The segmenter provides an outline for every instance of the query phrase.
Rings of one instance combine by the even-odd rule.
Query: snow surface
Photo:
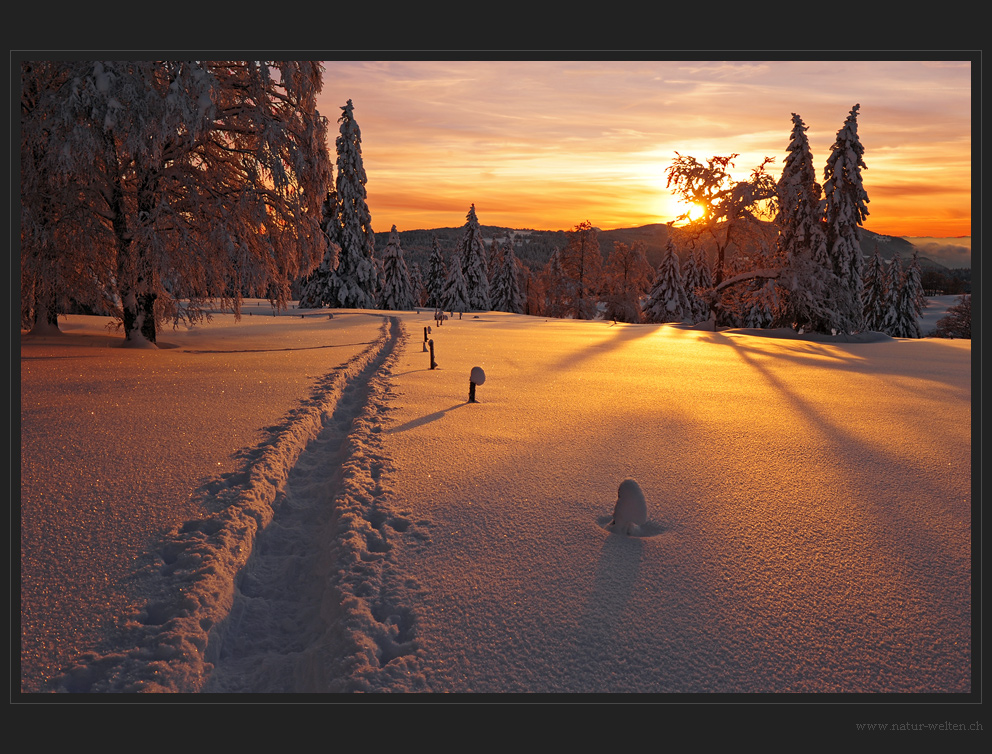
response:
[[[61,337],[21,336],[21,691],[321,692],[552,693],[967,693],[971,691],[971,341],[774,337],[788,333],[555,320],[492,312],[435,322],[432,309],[419,312],[293,311],[277,316],[258,304],[254,316],[217,315],[206,327],[163,332],[159,350],[120,349],[104,318],[68,316]],[[610,530],[619,483],[634,477],[645,494],[648,520],[628,537]],[[468,403],[470,370],[478,365],[487,377]],[[438,367],[431,370],[423,332],[430,325]]]

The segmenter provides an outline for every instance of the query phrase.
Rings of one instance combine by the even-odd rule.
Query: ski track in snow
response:
[[[405,337],[399,319],[387,318],[377,339],[366,350],[325,376],[313,396],[276,428],[268,428],[272,439],[247,455],[250,462],[242,471],[205,484],[199,492],[216,501],[217,514],[186,523],[153,554],[152,596],[141,613],[126,622],[121,651],[85,654],[57,681],[58,690],[76,692],[247,692],[256,693],[404,691],[429,691],[416,638],[416,616],[411,606],[420,587],[412,577],[397,570],[391,552],[397,546],[421,547],[428,541],[424,522],[413,521],[408,512],[393,510],[381,481],[391,461],[382,452],[379,434],[388,399],[390,368]]]

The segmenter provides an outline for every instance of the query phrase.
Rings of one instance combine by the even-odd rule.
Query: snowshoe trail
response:
[[[370,347],[323,378],[313,396],[279,426],[268,429],[272,438],[253,452],[247,469],[205,486],[200,492],[215,501],[219,512],[205,519],[187,522],[156,552],[153,595],[142,612],[127,623],[123,651],[83,655],[61,680],[59,690],[282,693],[427,690],[415,634],[416,580],[398,570],[391,552],[398,546],[420,547],[427,541],[423,526],[406,512],[394,510],[382,483],[391,463],[382,451],[380,429],[390,395],[389,374],[405,336],[397,318],[388,318]]]

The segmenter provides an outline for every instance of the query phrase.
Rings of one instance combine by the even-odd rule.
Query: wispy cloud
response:
[[[336,120],[345,101],[352,98],[361,132],[374,223],[398,226],[460,224],[470,203],[475,202],[484,223],[550,228],[569,227],[585,219],[608,228],[607,215],[630,225],[674,219],[676,205],[664,185],[664,171],[676,151],[701,158],[738,152],[737,168],[742,178],[766,156],[775,157],[778,170],[784,161],[794,111],[804,118],[817,165],[824,165],[837,132],[854,104],[860,103],[859,134],[866,150],[865,184],[872,201],[868,228],[890,234],[970,233],[971,82],[969,61],[519,61],[437,61],[326,61],[321,112]],[[932,218],[945,218],[934,231],[920,224],[920,202],[925,194]]]

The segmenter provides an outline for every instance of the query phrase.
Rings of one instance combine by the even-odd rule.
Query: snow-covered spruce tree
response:
[[[971,339],[971,294],[963,294],[958,300],[957,304],[948,308],[945,316],[938,320],[935,327],[934,336],[941,338],[952,338]]]
[[[865,266],[863,275],[862,298],[863,328],[869,331],[883,332],[883,321],[886,309],[889,303],[888,281],[884,262],[876,245],[874,253]]]
[[[524,313],[524,297],[519,284],[520,265],[515,255],[511,235],[502,247],[499,254],[499,265],[496,270],[496,276],[494,280],[492,310],[514,313]]]
[[[647,260],[641,243],[628,244],[615,241],[604,268],[604,288],[606,307],[605,315],[608,319],[631,323],[639,323],[642,319],[641,299],[650,287],[655,272]]]
[[[907,275],[909,278],[917,316],[920,316],[927,305],[927,300],[923,280],[923,274],[919,259],[918,252],[914,250],[913,258],[907,271]]]
[[[411,288],[411,293],[414,307],[421,307],[425,306],[426,298],[426,289],[423,274],[420,265],[416,262],[411,261],[408,265]]]
[[[679,258],[676,252],[673,240],[669,238],[644,308],[645,319],[651,323],[683,322],[689,319],[691,313],[690,304],[687,296]]]
[[[367,178],[362,158],[360,129],[354,117],[352,99],[343,106],[339,122],[339,134],[336,140],[337,161],[336,194],[337,209],[334,232],[341,249],[338,264],[330,277],[328,288],[332,306],[344,308],[375,308],[379,284],[379,275],[375,263],[374,239],[366,191]]]
[[[885,283],[886,295],[879,323],[880,331],[894,337],[901,337],[897,334],[901,329],[899,306],[900,290],[903,284],[903,273],[900,255],[896,251],[888,265],[885,275]]]
[[[596,312],[595,290],[601,275],[603,259],[598,237],[598,230],[588,221],[584,221],[568,232],[568,243],[560,253],[560,265],[565,274],[571,279],[570,314],[577,319],[592,319]]]
[[[919,318],[923,310],[922,286],[919,265],[911,263],[902,276],[895,299],[896,323],[890,335],[894,337],[911,338],[917,338],[921,337]]]
[[[278,306],[287,305],[293,280],[315,268],[326,250],[326,239],[320,231],[321,207],[330,179],[326,142],[326,121],[315,108],[322,83],[319,62],[267,61],[95,61],[66,61],[67,78],[51,120],[55,136],[49,168],[71,179],[84,176],[88,186],[100,185],[89,208],[99,219],[110,246],[112,278],[102,282],[117,302],[127,345],[155,343],[157,321],[166,319],[195,321],[204,316],[204,302],[217,296],[238,312],[243,291],[266,290]]]
[[[329,241],[324,256],[316,270],[304,279],[298,305],[302,308],[316,308],[334,305],[330,290],[330,281],[331,275],[338,264],[340,247],[335,238],[337,225],[334,219],[337,210],[336,195],[333,190],[328,192],[322,207],[323,218],[322,228]]]
[[[435,308],[443,307],[443,294],[448,273],[444,258],[440,248],[438,239],[436,235],[432,235],[432,248],[428,263],[428,267],[426,283],[427,295],[427,306]]]
[[[382,255],[384,283],[379,298],[380,308],[390,310],[410,310],[413,306],[413,299],[409,271],[405,261],[404,256],[396,226],[392,225],[387,245]]]
[[[490,284],[486,269],[487,254],[475,208],[473,203],[468,213],[462,236],[456,251],[456,260],[460,263],[462,275],[468,295],[467,310],[482,311],[489,311],[491,306]]]
[[[683,272],[686,294],[689,306],[686,322],[696,324],[706,320],[709,315],[709,306],[707,300],[698,293],[712,288],[713,282],[709,266],[702,251],[697,249],[690,256]]]
[[[826,205],[827,253],[836,282],[829,290],[827,296],[831,319],[827,326],[832,330],[849,333],[859,330],[862,325],[861,317],[862,255],[860,244],[860,228],[868,214],[867,206],[869,199],[862,183],[861,170],[867,169],[863,160],[864,148],[859,140],[857,130],[857,116],[860,105],[856,104],[838,133],[827,161],[824,186]]]
[[[459,260],[454,259],[449,266],[448,274],[441,297],[442,309],[453,313],[458,312],[463,313],[469,310],[469,294]]]
[[[776,219],[779,230],[777,244],[784,267],[778,283],[785,290],[779,324],[809,331],[828,332],[831,320],[827,302],[827,291],[834,287],[835,283],[827,255],[824,209],[821,186],[817,181],[806,131],[807,127],[796,113],[792,113],[793,128],[783,171],[777,185],[779,209]]]
[[[495,236],[491,243],[487,254],[486,265],[487,276],[490,282],[491,294],[500,269],[502,265],[502,248]]]

